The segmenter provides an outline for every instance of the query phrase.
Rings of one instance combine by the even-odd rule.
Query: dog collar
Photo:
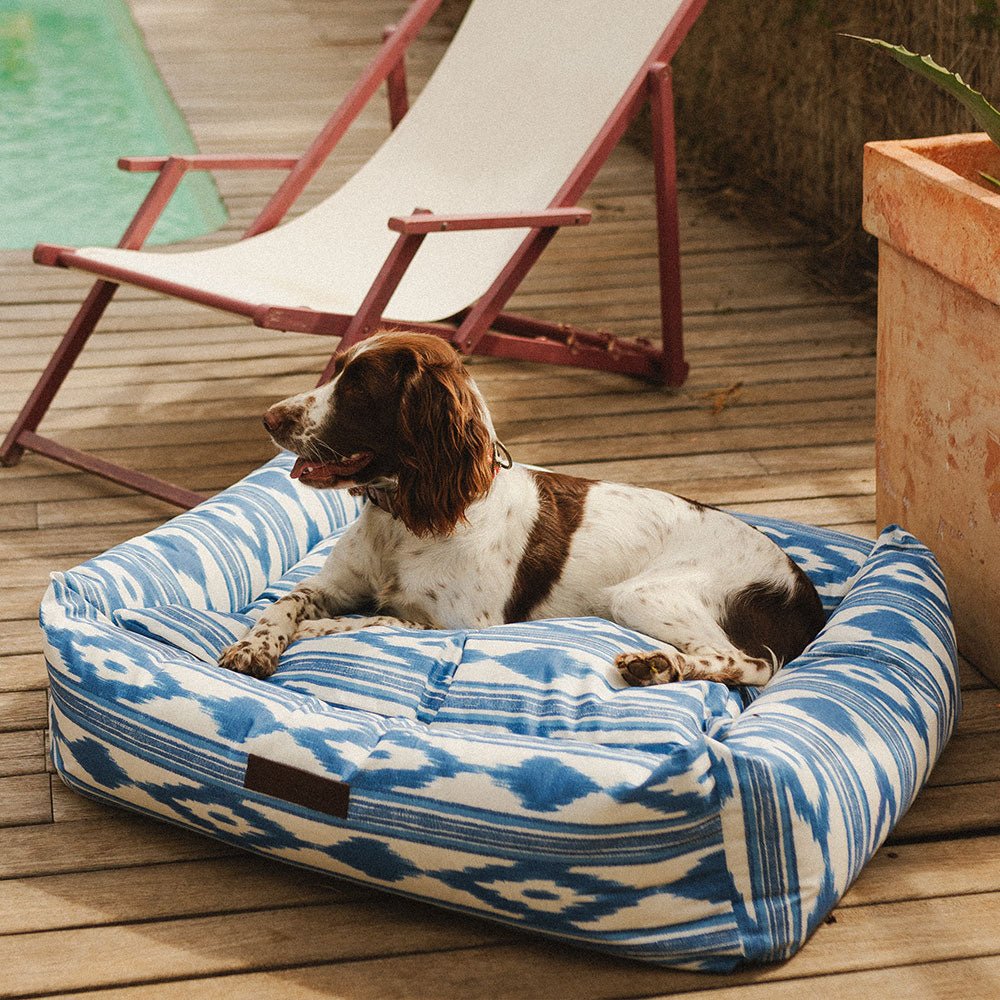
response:
[[[498,440],[493,441],[494,451],[494,459],[495,475],[501,469],[507,469],[511,468],[513,464],[513,460],[509,451],[503,443]]]

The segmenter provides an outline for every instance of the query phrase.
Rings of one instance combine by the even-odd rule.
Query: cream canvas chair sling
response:
[[[674,385],[684,381],[672,97],[669,61],[706,0],[545,0],[474,0],[453,41],[413,107],[406,107],[405,50],[442,0],[416,0],[386,37],[381,50],[309,149],[300,158],[267,156],[132,157],[118,163],[125,170],[157,172],[156,180],[117,248],[70,248],[41,243],[33,255],[38,263],[90,271],[99,277],[0,450],[0,462],[13,465],[27,449],[188,508],[203,496],[68,447],[36,433],[36,428],[119,284],[131,284],[247,317],[258,327],[338,336],[338,353],[379,327],[428,330],[449,338],[460,351],[616,371]],[[651,102],[659,237],[662,344],[627,340],[505,313],[503,307],[560,226],[588,223],[590,214],[575,204],[645,102]],[[187,170],[288,169],[287,177],[242,239],[228,246],[177,253],[158,253],[140,249],[161,211]],[[388,86],[392,132],[370,160],[341,188],[303,215],[279,224],[365,104],[384,81]]]

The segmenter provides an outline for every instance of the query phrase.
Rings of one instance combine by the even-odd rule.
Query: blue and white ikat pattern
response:
[[[831,618],[816,641],[759,693],[696,681],[644,690],[625,688],[611,664],[617,651],[652,647],[648,639],[597,618],[527,623],[482,630],[417,632],[381,628],[297,641],[267,682],[222,671],[214,663],[218,651],[249,628],[261,608],[315,570],[359,508],[347,494],[309,491],[288,478],[289,456],[280,456],[228,491],[155,530],[53,579],[41,611],[52,690],[52,754],[60,775],[73,789],[280,859],[593,947],[676,966],[717,971],[790,956],[828,913],[913,800],[955,727],[959,701],[954,640],[941,572],[930,553],[907,533],[890,528],[877,544],[784,521],[749,519],[783,546],[816,582]],[[342,820],[242,787],[250,753],[350,784],[350,814]]]

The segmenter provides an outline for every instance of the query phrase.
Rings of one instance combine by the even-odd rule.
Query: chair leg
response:
[[[685,380],[689,367],[684,358],[680,258],[679,219],[677,190],[674,106],[671,69],[668,64],[658,63],[650,70],[649,83],[657,215],[660,295],[664,382],[672,386],[680,386]]]
[[[79,310],[0,448],[0,465],[12,466],[18,463],[26,450],[21,437],[35,431],[118,287],[115,283],[101,280],[95,283]]]

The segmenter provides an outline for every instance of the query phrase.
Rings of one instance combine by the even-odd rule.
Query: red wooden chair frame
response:
[[[451,340],[459,351],[623,373],[674,386],[684,383],[688,368],[683,352],[675,139],[670,61],[707,0],[684,0],[610,116],[548,207],[538,211],[504,215],[437,216],[419,208],[410,217],[392,217],[387,223],[399,236],[358,311],[352,316],[298,308],[264,306],[202,291],[80,256],[71,248],[39,243],[33,255],[36,263],[87,270],[99,275],[0,449],[0,464],[15,465],[27,449],[188,509],[206,498],[200,494],[65,446],[35,431],[121,282],[248,317],[259,328],[339,336],[338,354],[379,327],[382,313],[426,235],[431,232],[526,227],[528,234],[483,297],[444,324],[392,322],[393,328],[429,331]],[[661,346],[644,339],[630,340],[504,312],[504,306],[561,226],[587,224],[591,213],[575,205],[648,99],[651,107],[659,261]],[[385,30],[380,51],[302,157],[278,156],[202,155],[123,158],[117,162],[122,170],[155,172],[158,176],[117,246],[139,250],[184,175],[190,170],[289,170],[288,175],[243,237],[254,236],[278,225],[382,82],[387,84],[390,122],[394,128],[408,110],[404,57],[410,44],[440,5],[441,0],[414,0],[399,24]],[[332,359],[320,381],[332,371]]]

